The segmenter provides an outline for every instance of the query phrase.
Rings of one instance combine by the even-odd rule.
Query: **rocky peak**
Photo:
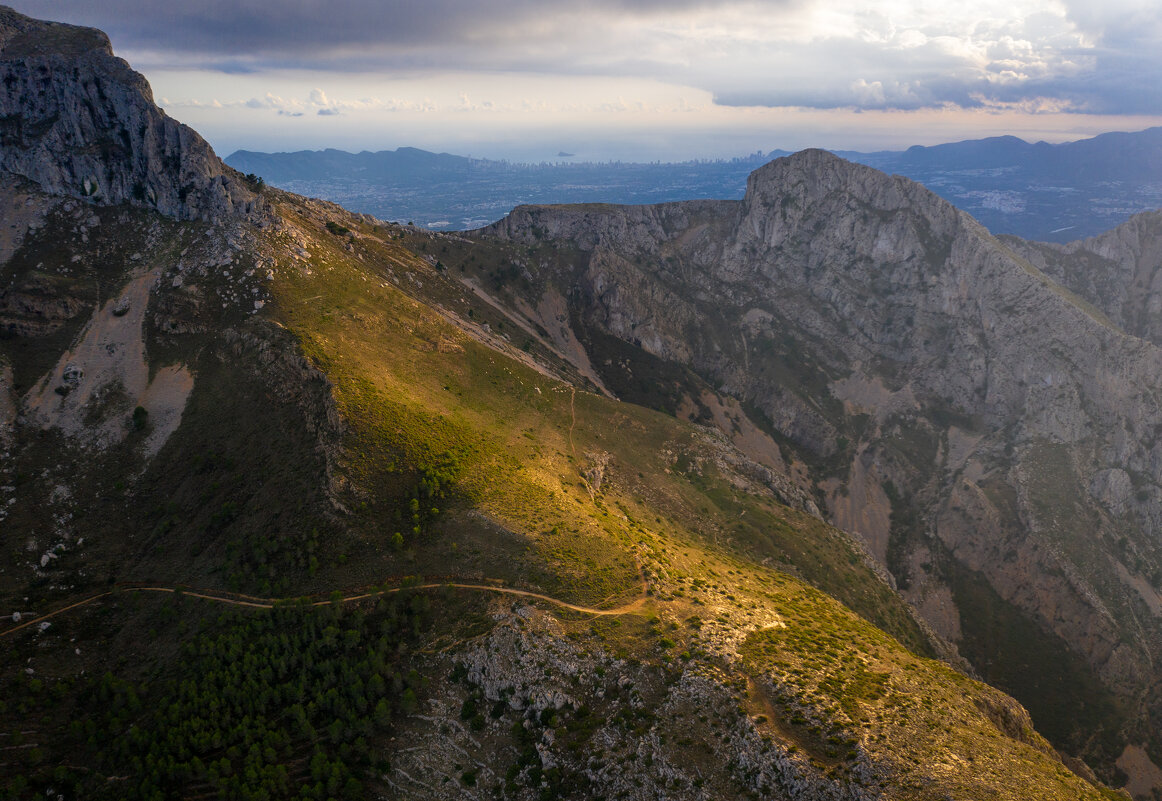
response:
[[[528,244],[544,240],[566,240],[585,252],[607,247],[615,247],[643,252],[656,252],[660,244],[705,221],[733,219],[738,202],[727,200],[694,200],[650,205],[581,204],[565,205],[525,205],[517,207],[503,219],[482,230],[483,235],[500,237]]]
[[[1097,307],[1127,333],[1147,339],[1156,345],[1162,344],[1162,211],[1150,211],[1136,215],[1121,225],[1100,235],[1063,245],[1022,241],[1014,237],[1003,237],[1005,244],[1035,265],[1055,280]]]
[[[218,219],[231,215],[252,213],[261,206],[260,199],[245,186],[238,174],[220,161],[208,143],[192,129],[168,117],[155,104],[147,80],[114,55],[108,37],[98,30],[35,20],[0,5],[0,77],[6,90],[0,95],[0,169],[30,179],[52,194],[73,196],[104,204],[127,202],[151,208],[178,219]]]
[[[1103,374],[1112,386],[1132,388],[1134,374],[1151,374],[1160,355],[1128,341],[1108,320],[995,238],[969,216],[912,181],[847,162],[823,151],[808,151],[770,163],[752,174],[737,231],[718,266],[717,276],[753,305],[792,321],[816,339],[845,351],[831,366],[842,374],[849,364],[884,361],[918,392],[983,419],[996,428],[1023,419],[1023,435],[1074,443],[1087,435],[1088,420],[1097,408],[1109,415],[1101,425],[1115,427],[1154,416],[1129,394],[1111,404],[1112,391],[1092,378]]]
[[[769,246],[778,246],[793,232],[805,225],[817,225],[824,221],[831,232],[841,234],[854,244],[867,239],[851,237],[833,222],[838,218],[853,227],[868,229],[904,224],[915,230],[922,229],[929,240],[950,238],[966,216],[948,203],[920,185],[900,176],[889,176],[872,168],[847,161],[823,150],[810,149],[773,161],[751,173],[743,203],[740,233],[745,240],[748,233],[762,240]],[[868,244],[874,246],[881,240],[874,236]]]

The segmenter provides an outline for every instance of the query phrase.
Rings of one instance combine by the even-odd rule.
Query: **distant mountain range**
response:
[[[784,151],[713,162],[655,163],[603,162],[522,164],[432,153],[414,148],[402,148],[392,151],[349,153],[334,149],[271,154],[237,150],[225,162],[242,172],[261,176],[273,186],[339,203],[344,207],[388,220],[409,222],[435,231],[479,228],[501,218],[517,205],[592,202],[640,204],[689,199],[741,199],[749,173]]]
[[[915,180],[978,219],[995,234],[1014,234],[1026,239],[1065,242],[1098,234],[1117,226],[1136,213],[1162,207],[1162,127],[1131,133],[1108,133],[1089,139],[1054,145],[1043,142],[1031,144],[1011,135],[928,147],[914,147],[902,152],[863,153],[839,152],[842,157]]]
[[[303,194],[322,197],[384,219],[411,221],[434,230],[470,229],[489,223],[521,204],[600,202],[638,204],[697,198],[740,199],[750,171],[789,152],[778,150],[728,160],[675,163],[571,163],[517,164],[402,148],[392,151],[349,153],[334,149],[271,154],[237,150],[225,162],[243,172],[261,175],[268,183]],[[1134,133],[1108,133],[1089,139],[1056,145],[1040,142],[1034,144],[1009,136],[875,153],[836,151],[841,157],[915,180],[972,215],[997,234],[1013,234],[1032,240],[1064,242],[1105,232],[1138,212],[1162,207],[1162,127]]]
[[[523,206],[493,225],[455,236],[384,222],[268,185],[223,165],[199,134],[167,117],[101,31],[31,19],[0,7],[0,244],[0,799],[250,798],[438,801],[757,798],[804,801],[1125,801],[1159,801],[1162,785],[1162,212],[1142,214],[1101,237],[1062,246],[997,236],[921,185],[812,149],[751,171],[742,200]],[[712,185],[747,163],[528,168],[399,150],[385,156],[327,153],[310,180],[336,183],[362,160],[364,186],[471,191],[482,206],[513,202],[512,191],[612,194],[601,173],[621,176],[620,189]]]

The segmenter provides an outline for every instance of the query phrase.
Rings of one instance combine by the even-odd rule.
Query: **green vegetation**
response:
[[[117,565],[118,578],[172,578],[269,596],[301,591],[309,585],[312,560],[330,562],[343,547],[333,536],[333,523],[326,518],[326,464],[310,432],[303,429],[301,410],[294,404],[272,397],[248,367],[257,354],[244,353],[231,364],[210,356],[195,363],[199,376],[184,413],[185,422],[134,488],[135,503],[127,511],[132,521],[148,534],[151,549],[139,557],[138,565]]]
[[[123,680],[107,672],[99,678],[44,682],[20,672],[4,683],[5,713],[20,720],[19,727],[55,725],[65,729],[61,735],[23,754],[19,771],[11,776],[4,798],[24,798],[48,788],[73,798],[159,799],[208,793],[224,799],[362,799],[367,771],[387,769],[372,747],[390,729],[394,718],[414,711],[425,680],[401,665],[401,655],[426,623],[430,603],[427,595],[398,595],[381,600],[370,614],[293,603],[268,611],[227,612],[204,622],[204,631],[187,640],[173,666],[142,681]],[[202,602],[179,600],[178,615],[197,614],[190,606]]]
[[[730,518],[725,548],[758,561],[769,558],[837,596],[923,653],[928,647],[910,614],[838,533],[809,516],[735,489],[687,425],[643,408],[572,390],[475,342],[386,282],[364,281],[366,267],[320,241],[311,275],[293,274],[279,284],[279,307],[306,351],[335,384],[335,397],[349,425],[346,462],[356,485],[369,490],[358,502],[364,546],[351,554],[360,563],[372,546],[403,554],[411,571],[434,574],[447,572],[447,548],[439,539],[454,526],[461,546],[481,524],[459,512],[467,505],[482,510],[518,537],[508,541],[517,562],[493,567],[488,575],[536,581],[537,586],[581,603],[602,603],[637,592],[640,544],[670,549],[675,539],[706,546],[723,540],[709,531]],[[414,275],[426,301],[454,307],[476,300],[391,241],[364,236],[358,241],[398,275]],[[399,510],[427,511],[422,476],[439,475],[440,508],[452,517],[416,521]],[[607,479],[600,493],[591,494],[581,474],[588,469],[589,454],[605,454]],[[461,547],[454,562],[469,570],[487,556]],[[442,252],[431,238],[418,236],[415,248]],[[368,328],[379,333],[376,340],[362,335]],[[674,399],[691,388],[676,386]],[[506,544],[492,537],[488,549]],[[475,305],[482,317],[491,309]]]
[[[179,428],[154,457],[142,455],[138,432],[75,473],[69,511],[92,544],[20,594],[40,609],[131,579],[285,596],[373,585],[411,575],[519,588],[619,614],[600,617],[554,607],[554,627],[580,649],[605,653],[656,677],[655,701],[688,670],[736,689],[750,685],[763,731],[815,758],[837,777],[855,777],[859,753],[873,754],[905,798],[958,748],[980,761],[941,786],[959,798],[1024,773],[1046,779],[1064,797],[1085,797],[1016,712],[999,714],[1005,699],[924,658],[932,648],[908,610],[842,533],[786,505],[730,458],[722,443],[668,414],[709,388],[702,379],[591,331],[586,344],[615,363],[598,367],[623,401],[574,389],[585,382],[546,347],[548,331],[505,313],[459,281],[461,276],[497,293],[534,291],[540,276],[528,261],[566,270],[574,255],[549,246],[467,249],[427,232],[372,226],[359,219],[326,220],[268,188],[288,223],[265,231],[256,251],[189,285],[160,291],[146,341],[152,368],[181,362],[197,377]],[[163,615],[120,592],[84,611],[81,644],[101,655],[106,631],[138,620],[138,651],[100,678],[78,680],[70,640],[49,633],[35,676],[18,672],[16,656],[6,660],[0,719],[13,732],[22,720],[44,735],[44,747],[22,749],[14,798],[31,798],[48,789],[76,797],[360,798],[369,795],[390,766],[392,726],[415,727],[431,669],[491,627],[499,605],[476,604],[432,625],[427,603],[450,604],[451,591],[392,597],[371,614],[294,604],[200,620],[201,602],[179,595]],[[492,777],[473,762],[449,766],[447,784],[497,794],[550,797],[587,792],[582,773],[542,764],[536,746],[546,735],[568,753],[581,754],[599,727],[642,738],[666,722],[611,678],[599,705],[578,702],[520,722],[472,686],[444,722],[513,745],[512,764]],[[55,431],[42,433],[13,520],[32,532],[74,447]],[[787,392],[815,395],[834,378],[802,342],[760,342],[777,353],[774,371],[801,377]],[[260,315],[226,301],[229,276],[270,266],[276,275]],[[929,464],[939,440],[896,420],[898,458]],[[837,431],[833,468],[849,462],[870,420],[854,414]],[[63,337],[16,355],[22,381],[60,355]],[[743,698],[699,726],[741,726]],[[135,433],[159,424],[127,402],[118,412]],[[711,754],[706,727],[677,745],[683,754]],[[191,243],[171,231],[159,258],[173,259]],[[15,565],[27,561],[23,543],[6,543]]]
[[[1039,797],[1092,798],[1114,797],[1077,779],[1055,760],[1044,758],[1052,751],[1017,705],[998,692],[939,663],[916,656],[821,593],[785,586],[777,604],[783,623],[750,634],[741,651],[759,686],[767,680],[771,699],[789,724],[780,733],[821,763],[841,773],[855,770],[861,751],[874,763],[886,762],[894,766],[891,797],[1023,799],[1034,786]],[[937,765],[958,765],[966,769],[932,770]]]

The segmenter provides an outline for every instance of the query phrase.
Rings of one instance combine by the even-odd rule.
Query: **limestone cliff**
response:
[[[475,241],[382,222],[267,188],[254,196],[197,135],[154,108],[146,82],[113,55],[100,32],[31,20],[0,9],[0,68],[7,86],[0,123],[0,605],[9,620],[0,630],[0,726],[32,743],[3,766],[19,797],[293,796],[303,789],[347,797],[707,797],[1091,799],[1107,795],[1066,770],[1017,702],[957,671],[964,663],[920,626],[884,570],[985,675],[1029,698],[1037,725],[1115,780],[1113,742],[1143,788],[1160,743],[1149,736],[1156,625],[1149,529],[1162,458],[1153,458],[1155,347],[1121,332],[958,213],[914,185],[812,151],[759,170],[744,201],[520,210]],[[654,404],[701,424],[684,423],[608,395]],[[817,518],[823,514],[850,528],[867,548]],[[1112,696],[1132,714],[1106,719]],[[1066,724],[1045,712],[1066,699]]]
[[[1079,746],[1087,735],[1077,727],[1109,724],[1071,722],[1059,713],[1062,701],[999,665],[1009,643],[980,620],[981,612],[1029,629],[1028,658],[1067,674],[1052,692],[1070,683],[1090,707],[1123,704],[1135,711],[1120,719],[1140,736],[1152,726],[1162,616],[1162,542],[1157,537],[1162,496],[1162,352],[1154,344],[1158,303],[1137,290],[1155,281],[1159,238],[1141,218],[1115,233],[1068,248],[1041,248],[992,236],[972,218],[911,181],[850,163],[822,151],[806,151],[756,170],[742,202],[672,204],[650,207],[523,207],[478,235],[533,245],[559,237],[579,252],[571,267],[550,267],[539,278],[573,299],[577,327],[599,330],[702,377],[796,445],[837,514],[883,560],[909,599],[989,677],[1017,693],[1061,744]],[[1077,253],[1101,270],[1068,269],[1064,256]],[[598,353],[589,353],[593,365],[611,364]]]
[[[1004,241],[1059,282],[1090,302],[1126,331],[1157,344],[1162,343],[1162,212],[1146,212],[1101,235],[1063,245],[1025,242],[1005,236]]]
[[[232,169],[224,166],[201,135],[165,115],[155,104],[147,80],[114,55],[107,35],[97,30],[29,19],[5,7],[0,7],[0,77],[6,89],[0,95],[0,169],[29,179],[51,194],[88,198],[101,204],[134,203],[180,219],[210,219],[253,211],[261,202]]]

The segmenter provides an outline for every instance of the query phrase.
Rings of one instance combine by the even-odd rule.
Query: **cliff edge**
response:
[[[248,189],[240,175],[222,163],[208,143],[192,129],[170,118],[155,105],[148,81],[114,54],[108,36],[94,29],[34,20],[0,5],[0,77],[6,90],[0,94],[0,169],[29,179],[51,194],[84,198],[103,205],[125,202],[154,209],[173,218],[211,220],[232,215],[252,213],[261,207],[261,199]]]

